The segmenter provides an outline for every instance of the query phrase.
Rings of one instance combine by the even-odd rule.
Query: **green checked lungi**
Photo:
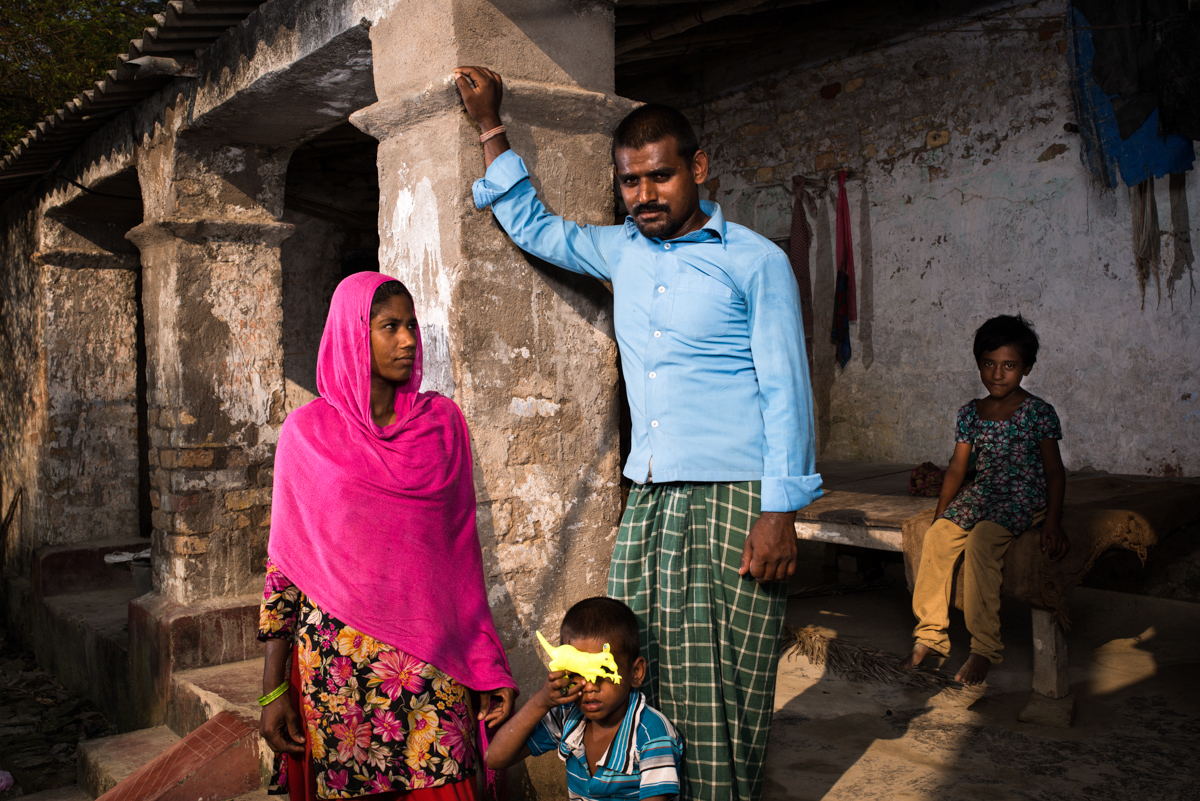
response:
[[[779,646],[786,602],[787,582],[773,582],[765,586],[738,574],[746,538],[760,513],[760,481],[733,483],[635,484],[631,492],[613,556],[607,594],[628,604],[640,620],[642,653],[648,661],[647,700],[673,722],[684,738],[684,799],[756,801],[761,796],[767,744],[772,717]]]

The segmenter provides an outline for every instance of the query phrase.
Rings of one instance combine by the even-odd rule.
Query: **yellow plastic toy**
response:
[[[560,670],[581,676],[591,683],[597,683],[600,678],[608,678],[615,684],[620,684],[621,679],[608,643],[604,644],[602,653],[584,653],[568,644],[552,647],[538,630],[537,638],[550,657],[549,668],[551,672]]]

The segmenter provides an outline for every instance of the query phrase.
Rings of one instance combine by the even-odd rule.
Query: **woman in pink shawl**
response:
[[[276,456],[269,557],[259,636],[267,645],[263,685],[261,733],[277,755],[273,791],[295,799],[370,798],[441,801],[477,799],[474,774],[479,762],[471,693],[482,696],[478,718],[495,727],[510,714],[516,689],[487,604],[476,525],[468,430],[454,401],[432,392],[420,393],[422,349],[411,296],[401,283],[380,273],[351,274],[336,289],[319,350],[317,384],[321,397],[289,415],[282,429]]]

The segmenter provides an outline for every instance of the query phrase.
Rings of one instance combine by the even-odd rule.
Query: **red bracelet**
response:
[[[504,124],[485,132],[479,137],[479,141],[483,143],[496,136],[506,131],[506,127]]]

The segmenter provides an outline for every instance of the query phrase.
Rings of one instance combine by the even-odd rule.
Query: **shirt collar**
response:
[[[705,241],[715,237],[723,246],[726,242],[727,225],[719,204],[711,201],[701,199],[699,203],[702,211],[709,216],[708,221],[698,230],[686,235],[668,241]],[[627,216],[624,225],[627,237],[631,240],[641,235],[632,216]],[[645,237],[652,241],[657,242],[663,241],[655,238]]]
[[[597,763],[597,769],[604,767],[613,772],[632,775],[637,772],[634,759],[636,733],[646,704],[644,695],[634,688],[630,694],[626,711],[621,724],[607,752]],[[583,741],[586,720],[581,710],[573,704],[568,711],[563,723],[563,734],[559,747],[561,755],[565,758],[569,755],[573,755],[586,763],[586,752]]]

